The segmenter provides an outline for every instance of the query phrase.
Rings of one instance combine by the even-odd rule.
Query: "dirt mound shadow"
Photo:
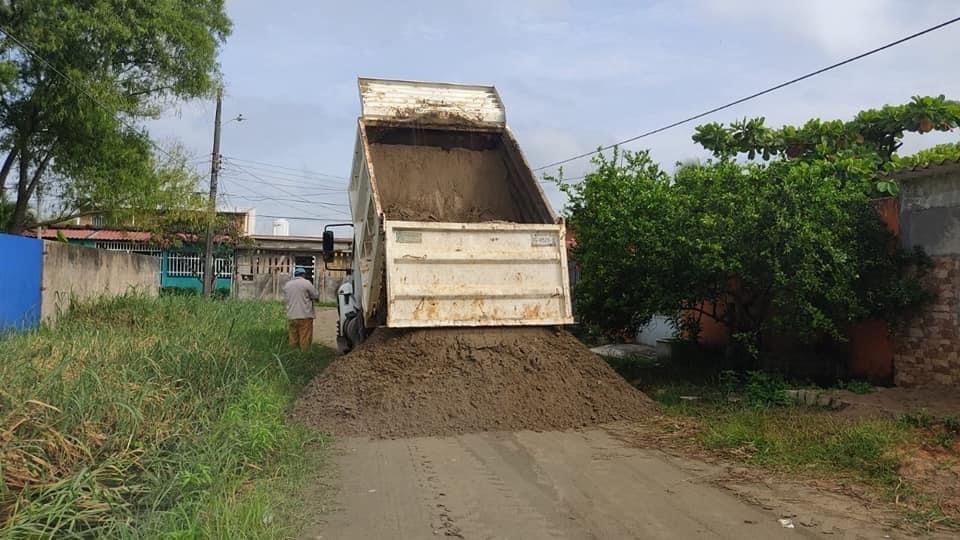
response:
[[[293,408],[297,420],[336,435],[382,438],[443,435],[496,430],[560,430],[620,420],[639,420],[650,415],[655,408],[651,400],[628,384],[603,361],[565,331],[546,328],[448,328],[442,329],[378,330],[355,351],[334,361],[321,375],[311,382]]]

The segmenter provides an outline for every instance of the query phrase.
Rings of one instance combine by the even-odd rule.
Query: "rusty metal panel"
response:
[[[572,324],[572,319],[563,224],[469,223],[437,223],[388,221],[384,222],[388,305],[386,325],[392,327],[551,325]]]
[[[473,124],[495,126],[504,126],[506,121],[505,109],[499,95],[493,86],[466,85],[447,83],[360,78],[358,82],[361,100],[363,118],[400,121],[410,120],[423,121],[430,123]]]

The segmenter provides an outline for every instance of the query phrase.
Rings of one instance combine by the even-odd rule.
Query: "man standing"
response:
[[[294,278],[287,282],[283,288],[286,299],[286,310],[288,322],[288,339],[291,347],[298,347],[305,352],[309,350],[313,340],[313,326],[315,315],[313,302],[319,298],[318,293],[312,283],[305,278],[305,270],[301,267],[297,267],[294,272]]]

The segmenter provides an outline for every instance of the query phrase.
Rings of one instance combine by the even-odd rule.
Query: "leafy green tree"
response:
[[[741,155],[750,160],[761,158],[765,161],[777,158],[805,161],[838,160],[856,160],[860,175],[871,171],[876,176],[874,185],[875,195],[896,195],[897,186],[888,178],[880,177],[881,173],[896,168],[897,151],[906,132],[924,133],[932,131],[948,131],[960,126],[960,102],[948,100],[943,95],[935,97],[914,97],[909,103],[862,111],[851,121],[811,119],[802,126],[766,127],[762,117],[733,122],[728,126],[718,123],[709,123],[696,128],[693,139],[720,159],[728,159]]]
[[[0,185],[7,192],[6,199],[15,205],[6,228],[15,233],[26,227],[28,202],[42,183],[57,183],[61,189],[58,195],[65,211],[57,220],[84,214],[116,210],[133,201],[153,208],[164,203],[164,180],[153,174],[164,165],[154,154],[148,135],[135,122],[157,115],[166,102],[208,95],[218,80],[217,50],[232,29],[222,0],[22,0],[0,3],[0,151],[6,152],[0,167]]]
[[[948,161],[960,161],[960,142],[946,143],[922,150],[910,156],[894,156],[892,163],[891,169],[922,167],[941,162]]]
[[[662,277],[666,280],[685,279],[686,291],[678,288],[671,313],[680,308],[680,325],[695,330],[700,316],[707,315],[726,324],[739,351],[755,358],[762,352],[766,335],[789,336],[802,342],[815,342],[824,338],[842,339],[850,323],[876,316],[892,321],[904,309],[928,298],[917,279],[907,270],[925,258],[895,249],[893,237],[880,220],[861,182],[852,181],[843,163],[775,161],[765,165],[723,161],[679,170],[674,185],[679,204],[675,254],[690,266],[685,272]]]
[[[576,234],[577,244],[574,255],[582,270],[576,289],[576,305],[582,321],[600,327],[609,334],[627,332],[648,321],[652,314],[660,312],[665,298],[670,298],[669,283],[664,277],[670,274],[672,226],[674,204],[669,176],[654,163],[647,152],[615,152],[610,160],[600,153],[594,160],[595,171],[578,184],[560,183],[561,188],[569,197],[569,225]],[[622,155],[623,166],[617,165]]]
[[[569,197],[568,220],[577,236],[576,260],[581,264],[581,278],[576,291],[580,319],[613,335],[629,333],[656,313],[671,314],[683,328],[695,334],[704,315],[724,322],[732,337],[732,352],[756,359],[764,352],[766,336],[786,336],[805,342],[842,338],[850,323],[876,316],[893,322],[909,308],[930,299],[919,279],[929,263],[923,254],[899,250],[871,202],[888,178],[881,175],[894,161],[903,132],[919,127],[925,117],[936,121],[939,127],[955,125],[954,104],[941,98],[917,98],[910,104],[861,113],[853,123],[809,121],[803,128],[766,129],[761,119],[742,121],[729,128],[715,123],[697,128],[695,139],[716,154],[714,162],[681,164],[671,180],[655,165],[646,152],[632,153],[616,152],[610,161],[600,154],[595,160],[596,170],[577,184],[560,184]],[[877,129],[882,117],[893,118],[895,123]]]

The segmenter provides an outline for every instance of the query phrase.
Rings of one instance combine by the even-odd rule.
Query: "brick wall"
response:
[[[909,249],[920,245],[934,261],[934,267],[928,279],[928,286],[937,296],[935,300],[909,321],[906,327],[897,332],[894,359],[896,384],[906,386],[946,385],[960,388],[960,284],[960,182],[960,161],[945,161],[903,172],[896,175],[901,184],[900,201],[900,239],[902,247]]]
[[[931,288],[936,291],[938,298],[910,321],[905,328],[898,332],[894,356],[895,372],[895,384],[904,386],[947,385],[960,387],[960,256],[933,256],[935,266],[929,279]]]

